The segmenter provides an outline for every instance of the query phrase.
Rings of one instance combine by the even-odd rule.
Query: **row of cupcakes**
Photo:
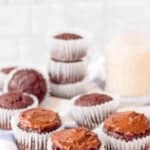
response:
[[[37,150],[46,149],[46,147],[53,150],[58,149],[67,149],[66,145],[71,147],[72,149],[79,150],[86,145],[85,150],[89,150],[91,149],[98,150],[102,150],[101,144],[102,140],[103,140],[107,150],[144,150],[149,145],[150,141],[150,122],[148,118],[141,114],[135,112],[131,112],[113,113],[116,111],[118,104],[117,98],[110,96],[106,94],[94,93],[82,95],[74,98],[71,102],[71,114],[76,121],[80,126],[93,127],[97,127],[96,134],[94,139],[87,133],[94,133],[87,129],[88,132],[84,135],[83,129],[81,129],[82,132],[76,128],[70,129],[62,129],[65,127],[63,119],[56,113],[52,111],[39,108],[29,109],[33,107],[31,107],[27,110],[21,110],[21,112],[13,113],[13,109],[19,109],[23,108],[28,109],[27,106],[31,106],[34,100],[37,101],[33,96],[27,95],[23,93],[14,92],[2,94],[0,99],[1,109],[9,110],[14,115],[9,118],[1,117],[1,120],[5,120],[7,121],[5,123],[2,121],[1,127],[3,128],[11,127],[5,124],[11,123],[9,122],[12,117],[11,125],[14,134],[17,140],[19,146],[21,150],[28,149]],[[70,138],[71,142],[67,143],[66,139],[60,140],[64,138],[58,138],[63,135],[68,135],[67,139]],[[19,76],[23,77],[24,73],[26,74],[28,72],[24,72],[21,74],[17,74],[17,80],[12,81],[19,81]],[[4,116],[8,113],[2,110],[2,116]],[[12,73],[10,82],[16,74]],[[72,135],[75,134],[82,138],[76,138]],[[83,141],[80,140],[85,136],[85,137]],[[67,128],[73,128],[69,127],[67,124]],[[78,144],[76,146],[74,142]],[[30,77],[36,77],[34,76],[30,76]],[[40,96],[38,95],[36,98]]]
[[[62,118],[59,114],[52,111],[41,108],[33,108],[35,109],[31,109],[21,112],[18,117],[18,115],[14,116],[11,121],[12,129],[15,137],[17,141],[18,146],[20,150],[73,150],[104,150],[103,147],[102,142],[100,138],[97,133],[85,128],[78,127],[74,125],[75,126],[69,126],[69,123],[66,127]]]
[[[106,118],[102,124],[98,126],[98,128],[93,131],[87,128],[79,127],[75,126],[65,126],[62,117],[58,114],[52,111],[40,108],[34,108],[21,112],[19,116],[17,115],[13,117],[11,123],[13,132],[18,144],[20,150],[42,150],[40,149],[47,150],[69,150],[67,149],[74,150],[107,150],[145,150],[149,147],[150,143],[150,120],[143,114],[131,111],[129,112],[120,112],[114,113]]]
[[[103,141],[106,150],[147,150],[150,145],[150,119],[148,118],[143,114],[132,111],[124,112],[116,112],[117,108],[119,105],[118,98],[111,96],[107,94],[93,93],[90,94],[87,94],[76,97],[71,101],[71,114],[73,118],[77,123],[79,125],[84,127],[93,128],[97,128],[93,130],[99,135],[99,136]]]
[[[85,92],[85,80],[87,73],[87,64],[86,59],[88,47],[88,42],[86,38],[86,37],[78,35],[79,34],[69,33],[59,33],[61,34],[54,35],[49,41],[50,58],[49,61],[49,68],[48,68],[51,85],[51,91],[52,95],[66,98],[70,98],[79,94]]]

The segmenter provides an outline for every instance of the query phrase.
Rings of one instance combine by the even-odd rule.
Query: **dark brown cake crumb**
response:
[[[42,75],[43,74],[38,73],[36,70],[32,69],[21,69],[23,70],[18,70],[11,78],[8,84],[8,91],[16,91],[25,92],[31,94],[32,94],[38,97],[39,101],[43,100],[47,92],[47,88],[46,81]]]
[[[80,106],[91,106],[103,104],[112,100],[112,97],[109,96],[104,94],[92,93],[93,94],[88,94],[80,97],[75,101],[75,105]]]
[[[69,33],[64,33],[56,35],[53,37],[57,39],[69,40],[73,40],[82,39],[83,37],[77,34]]]
[[[31,105],[32,105],[33,101],[33,99],[31,97],[24,94],[20,92],[10,92],[5,94],[4,94],[0,96],[0,106],[1,108],[10,109],[20,109],[25,108]]]

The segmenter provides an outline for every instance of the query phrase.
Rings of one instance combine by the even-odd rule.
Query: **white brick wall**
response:
[[[0,66],[10,64],[18,64],[22,65],[24,64],[29,65],[40,66],[46,64],[46,57],[48,49],[45,40],[47,34],[52,32],[55,30],[65,28],[80,28],[91,33],[93,36],[92,46],[90,50],[91,50],[92,56],[96,57],[97,55],[102,53],[104,46],[104,37],[111,34],[111,32],[115,33],[118,30],[116,26],[116,22],[125,22],[126,24],[129,22],[136,22],[145,23],[146,26],[149,26],[150,20],[150,4],[149,0],[130,0],[0,0]]]

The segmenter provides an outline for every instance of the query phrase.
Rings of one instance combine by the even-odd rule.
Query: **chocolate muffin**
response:
[[[3,67],[5,68],[1,68],[0,71],[0,91],[3,91],[5,81],[7,78],[9,73],[15,69],[17,68],[15,67]]]
[[[59,117],[58,114],[52,111],[43,109],[44,108],[35,108],[33,109],[32,109],[25,111],[20,114],[19,121],[19,125],[18,123],[19,128],[28,132],[32,132],[43,133],[50,132],[54,130],[55,130],[61,126],[61,122]]]
[[[49,45],[50,53],[50,58],[52,58],[54,60],[65,62],[76,61],[80,60],[84,57],[86,56],[88,48],[88,42],[86,38],[80,35],[73,33],[62,33],[52,36],[51,40],[48,41]]]
[[[73,98],[72,105],[71,114],[75,121],[81,126],[90,128],[94,128],[100,124],[105,118],[113,112],[116,111],[117,107],[118,107],[119,103],[118,99],[115,97],[110,96],[102,93],[90,93],[92,94],[87,94],[83,95]]]
[[[73,83],[81,81],[85,78],[87,71],[87,66],[86,62],[82,61],[74,62],[67,62],[69,63],[60,62],[52,60],[50,60],[49,65],[49,75],[51,82],[58,84],[66,84]]]
[[[105,120],[103,125],[102,126],[102,130],[103,136],[105,140],[107,149],[110,150],[132,150],[134,149],[139,150],[144,150],[149,143],[150,137],[150,120],[143,114],[138,113],[133,111],[128,111],[130,112],[121,112],[115,113],[111,115]]]
[[[51,135],[51,139],[49,141],[51,144],[52,145],[48,144],[48,150],[100,150],[101,144],[101,142],[96,134],[88,129],[84,128],[74,128],[70,129],[66,129],[59,131],[55,132]]]
[[[22,150],[46,150],[47,144],[47,140],[50,134],[51,133],[61,127],[62,122],[58,114],[50,110],[48,110],[41,108],[34,108],[20,113],[19,117],[15,115],[11,122],[12,126],[13,132],[17,141],[19,149]]]
[[[11,73],[10,76],[6,84],[5,85],[5,89],[3,89],[7,92],[8,91],[17,91],[24,92],[35,95],[39,100],[40,103],[43,100],[47,94],[48,91],[47,82],[43,75],[37,71],[33,69],[19,69]]]
[[[0,122],[0,128],[3,129],[9,129],[11,128],[10,121],[13,115],[17,114],[22,111],[26,109],[33,108],[38,106],[38,101],[34,96],[27,94],[19,92],[10,92],[0,95],[0,119],[1,117]]]
[[[84,106],[88,107],[89,106],[93,106],[103,104],[112,100],[112,97],[104,94],[94,93],[92,94],[84,95],[80,97],[75,101],[75,105],[78,106],[83,106],[84,108]]]

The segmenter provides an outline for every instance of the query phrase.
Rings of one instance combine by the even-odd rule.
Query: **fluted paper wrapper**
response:
[[[70,83],[79,81],[85,77],[87,73],[87,64],[86,60],[76,62],[64,63],[66,62],[61,62],[50,60],[49,63],[49,74],[50,74],[52,79],[55,78],[62,81],[64,83]]]
[[[88,39],[85,38],[73,40],[64,40],[58,39],[51,37],[53,38],[50,38],[48,42],[48,46],[50,50],[50,55],[51,57],[57,59],[55,60],[64,61],[74,61],[79,60],[85,56],[86,56],[88,48]]]
[[[150,144],[150,135],[148,136],[147,136],[140,138],[140,137],[137,139],[135,139],[131,141],[126,142],[126,141],[119,139],[117,139],[113,137],[106,134],[103,130],[103,123],[99,128],[98,130],[100,131],[98,132],[101,137],[104,140],[106,147],[107,150],[146,150],[146,146]]]
[[[33,108],[38,107],[38,103],[39,105],[37,98],[34,96],[33,95],[24,93],[26,95],[30,96],[33,100],[33,104],[32,104],[29,106],[25,108],[19,109],[15,109],[11,110],[11,109],[0,108],[0,128],[3,129],[11,129],[11,126],[10,121],[13,116],[20,113],[21,112],[25,110]]]
[[[87,84],[88,86],[87,80],[86,82],[85,80],[80,82],[69,84],[57,84],[51,83],[51,91],[52,95],[59,97],[67,98],[71,98],[82,93],[85,93],[87,90]]]
[[[94,128],[100,124],[107,116],[116,111],[119,105],[119,101],[117,96],[111,96],[113,99],[110,101],[103,104],[98,105],[94,106],[87,106],[89,107],[84,106],[84,107],[77,106],[73,103],[81,96],[83,96],[81,95],[79,96],[78,96],[72,99],[71,104],[71,115],[74,120],[81,126],[90,128]]]
[[[44,133],[40,134],[35,132],[26,132],[26,131],[21,129],[18,127],[19,119],[18,115],[17,115],[13,117],[11,121],[12,129],[15,137],[19,146],[20,149],[21,147],[21,150],[46,150],[47,148],[47,141],[50,135],[53,131],[48,133]],[[75,122],[71,120],[65,119],[67,118],[63,117],[61,119],[62,125],[61,127],[56,130],[58,130],[71,127],[75,127],[77,126]],[[54,131],[56,131],[55,129]]]

